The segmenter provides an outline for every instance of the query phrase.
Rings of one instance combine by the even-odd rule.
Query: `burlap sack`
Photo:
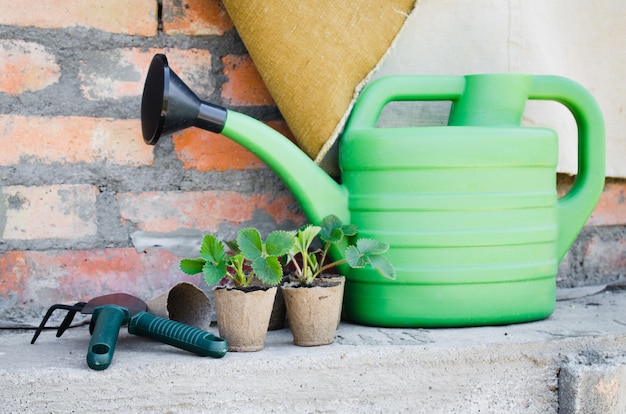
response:
[[[321,163],[336,140],[354,100],[355,94],[389,49],[414,5],[415,0],[357,0],[353,1],[319,0],[298,1],[286,0],[224,0],[223,2],[263,80],[301,148],[316,162]]]

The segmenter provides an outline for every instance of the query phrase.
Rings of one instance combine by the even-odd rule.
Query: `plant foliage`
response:
[[[357,236],[357,227],[351,224],[344,225],[339,218],[333,215],[329,215],[323,219],[319,226],[307,225],[298,230],[294,237],[295,241],[290,250],[288,256],[290,261],[295,267],[295,275],[301,285],[311,285],[320,274],[329,269],[344,263],[354,268],[361,268],[369,266],[375,270],[384,277],[395,280],[395,270],[389,260],[383,256],[389,249],[388,243],[366,238],[357,239],[355,244],[350,244],[349,239]],[[344,253],[344,258],[331,263],[325,264],[328,251],[331,245],[341,243],[344,239],[348,241],[348,245]],[[316,237],[324,243],[321,249],[312,248]]]
[[[233,254],[227,254],[224,248],[224,244],[211,234],[206,235],[203,239],[200,251],[200,257],[195,259],[182,259],[180,263],[180,269],[187,274],[193,275],[202,273],[207,284],[212,285],[219,283],[225,276],[240,288],[247,287],[255,276],[264,283],[273,286],[278,284],[284,275],[279,258],[286,255],[291,249],[294,243],[294,233],[285,231],[275,231],[269,234],[264,243],[258,230],[254,228],[244,228],[239,231],[235,243],[227,243]]]

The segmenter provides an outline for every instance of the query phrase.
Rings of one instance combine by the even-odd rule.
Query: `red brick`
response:
[[[189,128],[177,134],[172,137],[178,157],[183,163],[184,169],[194,169],[204,172],[212,170],[218,171],[255,169],[263,166],[262,162],[248,150],[231,140],[223,136],[194,128]]]
[[[303,215],[297,213],[297,202],[290,196],[281,196],[273,197],[267,194],[245,195],[230,191],[206,191],[204,192],[149,192],[138,194],[126,193],[118,195],[121,216],[123,220],[135,223],[137,230],[164,233],[171,232],[181,229],[195,229],[204,232],[214,232],[218,230],[220,225],[227,224],[238,226],[243,222],[251,220],[255,211],[260,210],[272,216],[277,224],[289,220],[301,225],[304,221]]]
[[[199,97],[208,96],[214,91],[215,83],[214,77],[210,76],[211,66],[211,55],[209,51],[198,49],[183,50],[166,48],[162,49],[154,48],[150,49],[129,48],[125,49],[116,49],[86,53],[79,65],[79,78],[81,82],[81,90],[86,99],[95,100],[116,99],[141,95],[150,62],[155,53],[165,53],[172,68]]]
[[[600,226],[619,225],[626,225],[626,180],[615,180],[609,179],[606,183],[600,199],[586,225]]]
[[[17,96],[25,92],[32,92],[41,90],[58,82],[60,75],[60,68],[56,61],[55,56],[38,43],[28,42],[17,40],[0,40],[0,91],[13,96]]]
[[[100,295],[118,292],[124,292],[136,295],[145,300],[149,300],[168,288],[181,281],[185,281],[200,285],[200,278],[186,276],[177,268],[180,258],[166,251],[154,250],[139,253],[130,248],[109,248],[111,249],[30,251],[11,251],[0,253],[0,300],[6,300],[11,297],[18,297],[20,305],[46,307],[56,303],[72,303],[80,300],[85,301]]]
[[[106,161],[107,163],[130,166],[150,165],[153,160],[152,148],[145,145],[141,136],[140,120],[120,120],[105,118],[73,117],[33,117],[13,115],[0,115],[0,165],[4,166],[25,163],[35,163],[48,164],[55,163],[68,164],[82,162]]]
[[[626,239],[615,238],[611,239],[604,236],[593,235],[583,241],[583,246],[584,260],[582,264],[585,273],[594,274],[601,274],[615,276],[626,274]]]
[[[189,128],[172,136],[176,152],[185,169],[195,169],[202,172],[211,171],[241,170],[254,169],[264,166],[261,160],[245,148],[225,136],[193,128]],[[284,121],[271,121],[267,124],[293,141],[293,135]]]
[[[69,2],[65,0],[40,0],[17,5],[14,1],[6,0],[0,0],[0,24],[9,25],[54,29],[78,26],[97,29],[108,32],[142,36],[156,36],[158,27],[157,0],[109,0],[105,1],[97,0],[83,0],[76,2]]]
[[[232,55],[226,55],[222,60],[224,67],[224,73],[229,80],[222,85],[222,99],[229,104],[236,106],[249,106],[274,105],[274,102],[267,88],[261,78],[249,55],[240,56]]]
[[[85,185],[62,185],[40,186],[5,186],[2,190],[2,203],[6,208],[5,224],[2,238],[11,240],[64,239],[71,239],[95,236],[97,232],[96,219],[96,198],[98,191],[95,186]]]
[[[178,157],[183,163],[184,169],[194,169],[204,172],[212,170],[218,171],[235,170],[256,169],[263,165],[261,161],[248,150],[224,136],[193,128],[189,128],[177,134],[172,137]]]
[[[224,7],[221,1],[217,0],[188,0],[184,1],[176,0],[163,0],[163,32],[168,35],[179,35],[181,34],[194,36],[217,35],[222,35],[227,31],[233,29],[233,24]]]

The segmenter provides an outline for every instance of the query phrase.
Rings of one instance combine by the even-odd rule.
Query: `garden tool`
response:
[[[56,334],[59,338],[70,325],[76,313],[93,314],[90,325],[90,330],[92,334],[86,359],[89,367],[95,370],[102,370],[107,368],[112,360],[120,327],[128,324],[128,333],[145,336],[182,349],[204,356],[219,358],[224,356],[228,348],[226,341],[203,330],[178,322],[156,316],[145,311],[147,305],[140,298],[124,293],[116,293],[95,298],[86,303],[79,302],[72,306],[55,304],[49,309],[33,337],[31,344],[35,342],[54,310],[63,309],[70,311],[61,324]]]
[[[494,74],[459,76],[386,76],[367,85],[359,95],[339,143],[340,185],[330,177],[293,143],[268,126],[248,116],[200,100],[170,68],[164,55],[155,55],[150,66],[144,88],[141,111],[143,137],[146,144],[155,144],[160,137],[193,126],[226,136],[251,151],[275,171],[295,196],[308,220],[316,225],[330,213],[358,227],[360,237],[377,239],[391,245],[387,256],[396,269],[396,280],[383,279],[372,269],[337,268],[346,278],[343,312],[353,322],[374,326],[411,327],[475,326],[524,322],[547,318],[555,309],[557,268],[598,201],[604,185],[605,128],[601,110],[592,95],[576,82],[556,75]],[[547,100],[561,103],[572,113],[578,128],[578,173],[574,185],[566,195],[557,199],[555,176],[558,157],[558,135],[550,128],[521,126],[527,100]],[[384,107],[392,101],[452,101],[447,126],[380,128],[375,126]],[[336,246],[329,252],[335,260],[341,257],[346,246]]]

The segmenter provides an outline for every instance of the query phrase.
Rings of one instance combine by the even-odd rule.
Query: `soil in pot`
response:
[[[252,287],[241,289],[218,287],[213,290],[217,321],[220,336],[226,340],[231,352],[246,352],[259,351],[263,349],[276,294],[278,288]]]
[[[337,281],[328,282],[319,280],[312,286],[300,286],[296,283],[287,283],[281,287],[287,310],[287,317],[294,339],[294,344],[300,346],[317,346],[330,344],[334,342],[342,307],[344,283]]]

